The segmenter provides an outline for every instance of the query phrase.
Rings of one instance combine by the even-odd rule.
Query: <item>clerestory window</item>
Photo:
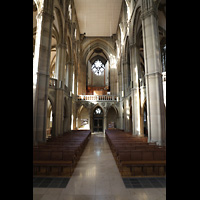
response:
[[[104,72],[105,68],[104,64],[99,60],[95,61],[91,68],[94,73],[98,76],[99,76]]]

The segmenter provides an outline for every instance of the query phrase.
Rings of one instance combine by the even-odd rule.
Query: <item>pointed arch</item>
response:
[[[47,106],[47,116],[46,131],[46,138],[48,138],[52,136],[53,134],[54,123],[54,119],[55,107],[51,98],[52,97],[48,97]]]
[[[55,17],[54,23],[55,25],[58,29],[59,35],[58,44],[64,42],[63,39],[64,39],[63,35],[64,37],[64,27],[65,21],[62,9],[60,6],[60,2],[59,4],[58,0],[55,0],[54,5],[54,13],[55,11],[54,16],[55,14],[54,18]]]
[[[115,52],[113,48],[110,44],[111,43],[104,41],[106,40],[100,39],[96,39],[90,42],[85,46],[84,45],[83,57],[82,57],[84,62],[87,63],[87,62],[91,56],[91,54],[96,50],[94,49],[98,49],[98,48],[103,50],[104,55],[106,56],[107,60],[109,60],[109,58],[110,54],[115,55]]]
[[[90,127],[90,120],[89,109],[83,104],[82,104],[77,111],[78,125],[78,129],[88,129],[89,131]]]
[[[92,116],[96,108],[100,107],[102,109],[103,113],[106,113],[106,109],[105,111],[104,107],[102,107],[98,102],[97,104],[93,106],[91,110],[91,112]]]
[[[141,15],[141,7],[139,6],[136,10],[133,23],[133,42],[135,45],[137,41],[137,37],[138,29],[142,26]]]
[[[146,105],[147,99],[145,98],[141,105],[141,111],[140,115],[141,119],[141,133],[145,134],[144,135],[144,136],[148,136],[148,127],[147,112],[147,103]]]
[[[109,107],[108,106],[107,113],[107,128],[117,128],[118,116],[118,108],[117,110],[116,106],[112,105]]]
[[[103,132],[105,124],[104,123],[104,117],[105,111],[101,105],[97,104],[91,109],[91,130],[94,132]]]
[[[131,70],[130,55],[130,47],[129,42],[129,38],[127,35],[125,45],[125,59],[124,63],[126,63],[126,67],[128,68],[123,69],[126,71],[124,72],[126,77],[127,77],[127,86],[130,87],[132,70]]]

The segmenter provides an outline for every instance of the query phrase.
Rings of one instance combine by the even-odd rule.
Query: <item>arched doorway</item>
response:
[[[108,129],[111,128],[117,128],[117,118],[118,114],[114,108],[114,107],[111,106],[108,110],[107,115],[107,125]]]
[[[90,119],[88,109],[83,105],[79,108],[77,116],[78,118],[78,130],[89,130],[90,128]]]
[[[95,108],[93,114],[93,132],[103,132],[103,111],[99,106]]]

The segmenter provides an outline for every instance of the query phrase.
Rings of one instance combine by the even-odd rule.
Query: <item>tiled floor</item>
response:
[[[33,187],[40,188],[66,188],[67,185],[70,179],[71,178],[59,177],[33,177]]]
[[[166,186],[166,178],[162,177],[138,177],[136,178],[123,178],[123,182],[124,182],[126,188],[165,188]]]
[[[98,134],[93,134],[81,157],[77,166],[66,188],[33,188],[33,200],[166,200],[166,188],[126,188],[126,187],[122,179],[115,162],[104,134],[102,133],[96,133]]]

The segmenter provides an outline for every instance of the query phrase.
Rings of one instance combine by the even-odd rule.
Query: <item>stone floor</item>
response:
[[[66,188],[33,188],[33,200],[166,200],[166,188],[126,188],[123,181],[111,152],[110,148],[103,133],[93,133],[91,138],[86,147],[81,157],[73,174],[68,183]]]

